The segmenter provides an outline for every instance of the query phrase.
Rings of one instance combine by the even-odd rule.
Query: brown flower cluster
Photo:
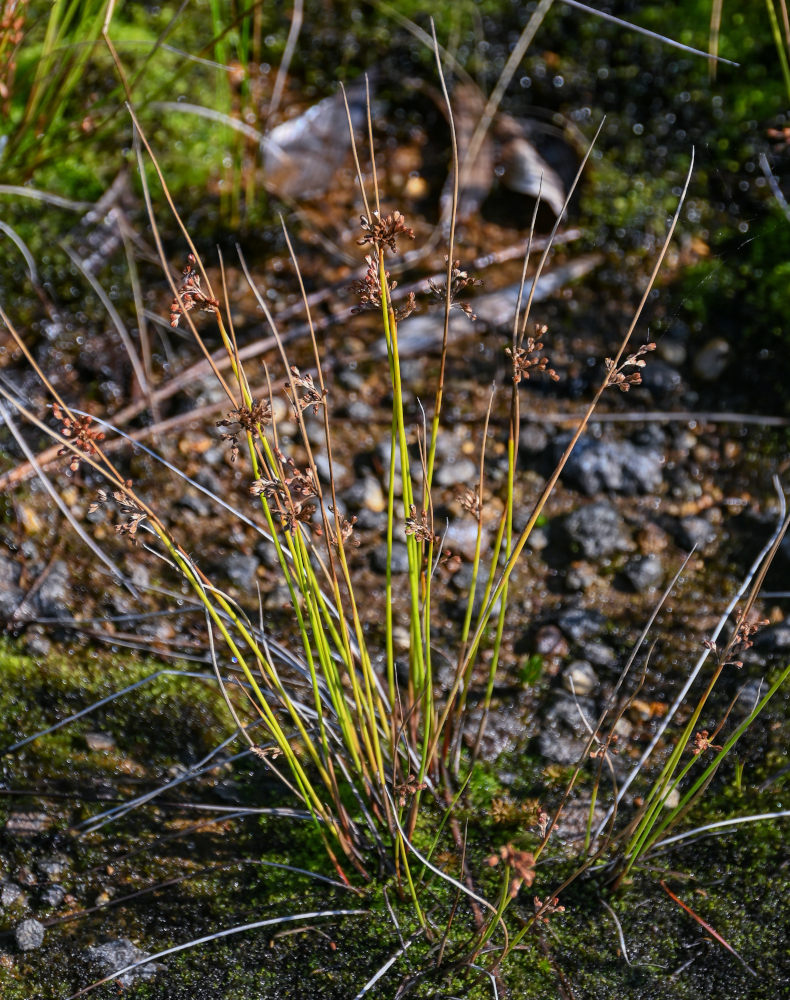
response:
[[[528,380],[532,374],[544,373],[553,381],[559,381],[559,375],[550,365],[548,357],[540,356],[540,352],[545,348],[541,338],[548,332],[548,328],[541,324],[535,324],[535,335],[527,338],[525,346],[504,349],[511,359],[513,367],[513,382],[518,385],[522,380]]]
[[[643,345],[634,353],[628,356],[618,368],[612,358],[605,358],[605,365],[608,373],[607,386],[615,386],[624,392],[629,391],[630,387],[641,384],[642,380],[641,369],[645,367],[646,363],[643,355],[656,349],[656,345],[653,341]],[[636,367],[636,371],[626,374],[624,369]]]
[[[146,519],[147,514],[139,503],[131,493],[132,487],[132,480],[127,480],[124,485],[127,492],[120,490],[113,491],[111,495],[125,519],[121,523],[116,525],[115,529],[118,534],[127,535],[134,541],[140,524]],[[106,490],[100,489],[97,493],[97,499],[89,507],[88,512],[92,513],[99,509],[107,503],[110,497]]]
[[[461,507],[471,514],[476,518],[479,518],[481,511],[481,507],[479,489],[479,483],[472,487],[465,487],[463,493],[456,498]]]
[[[487,859],[488,865],[494,867],[501,861],[509,867],[515,874],[510,883],[509,894],[514,899],[522,885],[531,886],[536,876],[535,869],[535,858],[532,852],[516,849],[510,843],[501,847],[498,853],[491,856]]]
[[[365,216],[360,216],[360,224],[363,234],[356,242],[360,245],[372,244],[377,250],[388,247],[394,255],[398,253],[397,240],[400,236],[414,240],[414,231],[408,227],[402,214],[396,211],[382,219],[378,211],[374,211],[369,219]]]
[[[242,431],[249,433],[254,438],[260,437],[260,429],[270,423],[272,418],[270,401],[257,401],[253,400],[250,406],[244,404],[228,413],[225,418],[216,422],[216,426],[230,429],[221,435],[222,439],[228,441],[231,445],[231,461],[235,462],[239,454],[238,438]]]
[[[459,260],[455,260],[451,270],[450,293],[450,303],[464,312],[470,320],[475,320],[476,316],[468,302],[459,301],[460,294],[468,287],[483,286],[483,281],[470,276],[468,272],[461,269]],[[434,296],[442,302],[446,297],[446,284],[440,284],[429,278],[429,285]],[[447,256],[444,261],[447,262]]]
[[[323,404],[328,393],[326,389],[321,390],[315,385],[312,375],[309,373],[302,375],[299,368],[294,365],[289,368],[296,388],[302,391],[303,395],[291,401],[296,416],[312,406],[314,416],[318,413],[319,407]]]
[[[424,509],[418,517],[416,506],[412,504],[410,507],[410,516],[406,518],[405,525],[405,533],[408,535],[413,535],[420,540],[427,542],[436,542],[440,539],[434,533],[428,517],[428,512]]]
[[[90,456],[98,454],[99,450],[97,445],[105,439],[104,432],[92,426],[93,418],[89,416],[78,416],[72,417],[64,414],[59,405],[53,404],[53,413],[55,418],[61,422],[61,433],[63,437],[70,439],[79,450]],[[79,455],[75,454],[70,447],[63,445],[58,452],[58,456],[71,455],[69,469],[73,473],[79,469],[81,460]]]
[[[535,896],[533,902],[536,913],[540,913],[536,918],[538,922],[547,923],[550,916],[556,913],[561,913],[565,911],[565,907],[559,904],[559,898],[555,896],[541,902],[539,897]]]
[[[359,297],[360,304],[352,308],[351,313],[356,314],[370,310],[380,310],[382,306],[382,293],[378,263],[371,255],[366,255],[365,260],[367,267],[364,277],[352,283],[351,288],[352,293]],[[396,319],[400,321],[406,318],[414,312],[416,308],[415,294],[411,291],[407,297],[406,303],[395,310]],[[397,281],[390,281],[390,272],[385,272],[385,277],[390,292],[397,287]]]
[[[312,500],[320,494],[312,469],[299,470],[292,459],[286,459],[280,452],[279,457],[284,460],[291,473],[282,479],[257,479],[250,485],[250,494],[257,496],[263,495],[268,503],[276,503],[279,507],[283,526],[293,534],[295,530],[297,522],[309,522],[316,508]]]
[[[737,655],[742,653],[752,647],[754,643],[753,636],[762,628],[770,624],[769,619],[753,619],[749,621],[745,619],[737,625],[736,632],[729,644],[721,654],[718,647],[714,640],[704,640],[703,645],[709,649],[719,658],[729,651]],[[726,665],[742,668],[744,662],[740,659],[729,658],[725,660]]]
[[[426,782],[419,782],[414,774],[409,774],[408,778],[401,784],[395,785],[393,789],[398,806],[402,809],[406,804],[412,798],[419,792],[427,788]]]
[[[692,752],[696,757],[709,749],[719,751],[723,747],[712,744],[709,732],[708,730],[703,730],[695,734]]]
[[[170,325],[174,328],[178,326],[181,315],[194,309],[204,312],[217,312],[221,303],[207,295],[200,289],[201,279],[194,266],[196,262],[194,255],[189,253],[187,265],[183,272],[182,282],[178,290],[181,302],[176,297],[173,301],[170,308]]]

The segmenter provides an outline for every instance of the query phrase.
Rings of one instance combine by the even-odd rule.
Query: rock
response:
[[[45,888],[41,893],[39,897],[39,901],[42,906],[53,909],[59,907],[65,898],[66,892],[64,888],[58,884],[54,884]]]
[[[535,527],[530,534],[528,542],[529,549],[537,552],[545,550],[549,545],[549,537],[544,527]]]
[[[566,667],[562,674],[562,682],[566,690],[579,697],[584,697],[593,693],[599,685],[598,678],[591,664],[585,660],[575,660]]]
[[[565,585],[569,591],[583,591],[589,589],[598,580],[598,575],[592,565],[584,561],[575,561],[569,568],[566,573],[565,580]]]
[[[632,558],[625,566],[625,575],[635,590],[640,593],[648,592],[660,586],[664,577],[664,571],[661,559],[658,555],[651,554]]]
[[[549,437],[550,431],[541,425],[528,420],[523,422],[520,429],[519,446],[520,452],[535,455],[542,453],[546,448],[549,442]]]
[[[651,448],[639,448],[629,442],[602,441],[583,436],[578,442],[563,471],[562,477],[565,482],[591,496],[602,491],[628,495],[654,493],[659,489],[662,479],[663,456],[658,450]],[[561,455],[570,440],[570,435],[561,435],[555,443],[556,460]]]
[[[679,371],[671,364],[666,361],[654,358],[649,360],[646,366],[642,370],[642,387],[650,393],[656,401],[663,401],[683,388],[683,379]]]
[[[493,762],[505,752],[511,752],[524,743],[525,735],[525,721],[518,705],[514,703],[493,706],[486,720],[486,726],[480,746],[480,757],[484,760]],[[482,706],[477,706],[466,713],[465,732],[470,740],[476,739],[482,715]]]
[[[50,880],[61,877],[66,869],[67,864],[64,859],[51,857],[39,859],[36,863],[36,870],[43,876]]]
[[[719,378],[726,368],[729,362],[732,353],[732,349],[727,341],[720,337],[715,337],[707,342],[694,357],[692,367],[695,374],[701,379],[707,381],[714,381]]]
[[[177,506],[190,510],[199,517],[208,517],[212,512],[212,504],[206,495],[191,488],[185,488],[184,492],[180,495],[177,501]]]
[[[19,901],[23,896],[23,892],[22,888],[14,883],[8,882],[0,884],[0,906],[4,909],[9,908]]]
[[[240,590],[246,591],[254,594],[257,572],[259,564],[258,559],[253,555],[245,555],[241,553],[234,553],[221,560],[218,569],[230,582],[234,586]]]
[[[571,541],[577,545],[586,559],[597,559],[630,549],[631,545],[624,522],[613,505],[606,501],[598,501],[573,511],[565,520],[565,529]]]
[[[30,656],[44,658],[48,656],[52,649],[52,643],[45,632],[43,626],[34,625],[27,629],[24,638],[26,651]]]
[[[115,739],[111,734],[98,732],[89,732],[85,734],[85,740],[89,750],[107,752],[113,750],[116,745]]]
[[[599,611],[582,608],[570,608],[560,612],[557,618],[557,623],[564,634],[575,642],[579,643],[592,636],[600,634],[606,624],[606,619]]]
[[[391,560],[391,574],[399,574],[408,572],[409,566],[407,545],[399,542],[393,542]],[[371,554],[371,562],[373,569],[382,574],[386,574],[387,566],[387,546],[385,542],[374,548]]]
[[[444,538],[444,552],[448,551],[454,554],[459,553],[469,560],[473,560],[475,552],[477,537],[477,523],[469,517],[451,519],[446,531],[442,531]],[[482,550],[485,551],[487,547],[487,532],[484,525],[481,540]]]
[[[453,486],[466,485],[473,486],[479,477],[479,467],[473,460],[465,458],[460,458],[453,462],[446,461],[436,468],[435,481],[438,486],[448,488]]]
[[[46,618],[70,618],[71,614],[67,602],[67,598],[72,589],[71,579],[68,564],[63,560],[56,560],[52,566],[35,596],[34,601],[38,614]]]
[[[559,628],[555,625],[545,625],[540,628],[537,633],[535,639],[535,652],[543,656],[557,656],[562,657],[567,655],[568,651],[568,644]]]
[[[21,577],[21,566],[14,560],[0,555],[0,619],[8,619],[20,605],[24,597],[24,591],[17,585]]]
[[[587,642],[584,646],[584,654],[586,659],[595,666],[602,668],[611,668],[616,664],[617,658],[616,652],[602,642]]]
[[[128,938],[120,938],[109,942],[86,949],[85,953],[88,959],[96,965],[102,975],[110,975],[145,959],[149,955],[136,947]],[[136,979],[150,979],[163,967],[162,963],[150,963],[120,975],[117,981],[121,986],[128,986]]]
[[[704,548],[716,538],[716,530],[712,524],[703,517],[695,516],[690,516],[682,519],[677,527],[676,540],[679,546],[689,550],[695,546],[699,548]]]
[[[584,713],[587,722],[594,727],[596,721],[595,706],[590,699],[562,696],[550,706],[544,716],[543,727],[538,739],[539,752],[546,759],[564,765],[574,764],[579,760],[589,735],[580,715],[580,711]]]
[[[30,918],[20,923],[15,930],[15,938],[18,948],[23,951],[30,951],[38,948],[43,944],[45,930],[43,925],[37,920]]]
[[[387,509],[387,501],[385,493],[377,479],[370,475],[366,475],[354,482],[343,494],[344,498],[350,509],[357,511],[363,509],[369,510],[379,514]]]

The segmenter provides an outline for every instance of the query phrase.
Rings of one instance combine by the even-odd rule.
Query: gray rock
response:
[[[683,378],[679,371],[671,364],[666,361],[652,358],[642,370],[642,387],[651,393],[655,400],[663,400],[680,390],[683,386]]]
[[[565,656],[568,652],[568,646],[566,640],[561,631],[556,625],[546,625],[538,629],[535,639],[535,652],[543,656]]]
[[[21,576],[21,566],[14,560],[0,555],[0,617],[6,619],[12,615],[24,598],[24,591],[17,585]]]
[[[543,719],[543,728],[538,739],[538,744],[541,755],[546,759],[564,765],[575,764],[581,755],[587,740],[588,734],[580,715],[581,710],[590,726],[594,726],[596,719],[594,703],[590,699],[580,698],[574,699],[567,696],[562,696],[550,706]]]
[[[567,691],[573,693],[578,697],[587,697],[595,691],[599,683],[598,678],[591,664],[585,660],[574,660],[563,670],[562,679],[563,685]]]
[[[475,462],[467,458],[459,458],[453,462],[445,461],[436,469],[435,480],[437,485],[445,488],[464,485],[473,486],[479,477],[479,468]]]
[[[708,341],[699,351],[693,359],[693,371],[698,377],[706,381],[714,381],[719,378],[726,368],[732,355],[732,349],[728,342],[719,336]]]
[[[641,593],[653,590],[660,586],[664,578],[664,571],[662,562],[659,556],[655,554],[642,555],[632,559],[626,564],[624,572],[627,578],[636,591]]]
[[[391,572],[395,574],[407,573],[409,568],[408,557],[408,552],[406,544],[397,542],[393,542],[391,561]],[[387,571],[387,548],[386,543],[382,543],[374,548],[371,554],[371,564],[376,571],[383,574]]]
[[[34,601],[37,611],[42,617],[63,618],[70,618],[71,614],[67,602],[68,596],[72,589],[71,579],[68,564],[63,560],[56,560],[35,596]]]
[[[344,498],[350,509],[357,511],[361,509],[366,509],[378,513],[386,510],[387,502],[384,491],[377,479],[370,475],[367,475],[357,480],[343,493]]]
[[[36,870],[43,876],[51,880],[61,877],[66,869],[66,862],[62,858],[40,858],[36,863]]]
[[[676,535],[676,541],[681,547],[689,550],[695,546],[703,548],[712,542],[716,537],[716,530],[710,522],[703,517],[695,516],[690,516],[682,519],[677,528]]]
[[[199,517],[208,517],[212,512],[212,504],[206,495],[197,491],[192,488],[186,488],[177,501],[177,506],[190,510]]]
[[[584,652],[585,658],[595,666],[602,668],[610,668],[614,666],[617,660],[617,656],[614,650],[610,647],[601,642],[589,642],[584,644]]]
[[[631,543],[624,522],[613,505],[606,501],[599,501],[573,511],[565,520],[565,529],[571,541],[575,543],[587,559],[599,559],[631,548]]]
[[[521,424],[519,443],[519,447],[521,452],[534,455],[543,452],[549,443],[549,436],[550,432],[544,427],[531,421],[526,421]]]
[[[444,549],[453,553],[460,553],[468,559],[473,561],[477,538],[477,522],[468,516],[451,520],[446,533],[440,525],[439,529],[444,537]],[[483,551],[487,550],[487,531],[484,525],[481,541]]]
[[[255,592],[255,584],[257,571],[259,564],[258,559],[253,555],[245,555],[241,553],[234,553],[221,560],[220,570],[234,586],[241,590]]]
[[[23,892],[22,888],[14,883],[8,882],[0,884],[0,907],[5,909],[11,907],[23,897]]]
[[[66,895],[65,889],[60,884],[54,884],[45,888],[41,893],[39,899],[42,906],[54,909],[61,905]]]
[[[557,618],[557,623],[564,634],[574,641],[578,643],[592,636],[600,634],[606,623],[605,617],[599,611],[582,608],[570,608],[561,612]]]
[[[328,484],[330,481],[330,463],[327,455],[321,452],[314,455],[314,459],[320,482]],[[336,484],[344,480],[348,474],[348,470],[346,466],[333,459],[331,470]]]
[[[37,920],[30,918],[20,923],[15,930],[15,938],[18,948],[23,951],[30,951],[39,948],[43,942],[45,931],[44,926]]]
[[[110,975],[147,958],[148,954],[138,948],[128,938],[120,938],[109,942],[86,949],[85,953],[88,959],[94,963],[103,975]],[[162,963],[150,963],[120,975],[117,981],[123,986],[128,986],[136,979],[150,979],[163,967]]]
[[[651,448],[640,448],[627,441],[623,442],[601,441],[586,437],[581,437],[561,474],[564,481],[589,495],[594,495],[602,491],[628,495],[653,493],[659,489],[662,479],[663,456],[658,450]],[[560,457],[571,438],[568,434],[558,438],[555,446],[556,458]]]

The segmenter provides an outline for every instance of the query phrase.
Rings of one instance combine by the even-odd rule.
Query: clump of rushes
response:
[[[271,541],[296,621],[300,645],[284,655],[261,624],[256,626],[230,597],[215,587],[159,512],[112,463],[90,421],[72,411],[37,369],[52,393],[63,431],[59,434],[23,408],[17,407],[33,424],[48,431],[76,463],[86,463],[108,481],[96,502],[118,505],[118,532],[137,542],[144,536],[188,583],[204,608],[217,679],[243,738],[311,812],[338,874],[349,884],[349,866],[368,879],[373,871],[388,871],[409,899],[423,931],[430,936],[438,925],[424,905],[430,877],[442,878],[468,897],[478,926],[470,952],[477,956],[503,923],[502,916],[521,886],[533,885],[537,863],[557,822],[537,803],[524,823],[535,830],[540,843],[529,853],[508,843],[489,859],[502,873],[501,893],[493,905],[476,892],[453,808],[463,791],[462,771],[474,761],[484,735],[501,652],[510,577],[566,463],[604,391],[638,384],[650,343],[627,355],[627,348],[674,231],[676,214],[636,314],[569,444],[520,532],[514,530],[515,484],[523,387],[534,377],[558,378],[545,351],[547,327],[530,323],[531,302],[551,244],[539,260],[529,294],[520,295],[507,352],[512,368],[505,500],[487,565],[483,565],[481,541],[486,492],[486,424],[483,431],[478,481],[460,500],[478,526],[471,579],[448,692],[439,698],[434,685],[433,578],[443,545],[434,521],[432,487],[437,441],[441,433],[449,313],[454,306],[472,312],[458,297],[477,282],[454,256],[454,222],[450,225],[446,278],[430,289],[444,304],[444,337],[429,430],[419,437],[419,462],[411,455],[400,362],[399,327],[416,305],[413,295],[397,310],[386,261],[413,232],[400,212],[382,214],[373,166],[375,208],[371,208],[359,174],[365,207],[358,244],[366,250],[364,275],[356,286],[360,310],[376,310],[386,344],[392,403],[387,511],[383,649],[372,648],[360,614],[361,595],[347,560],[355,526],[338,511],[334,471],[330,388],[326,383],[308,301],[287,230],[285,237],[302,291],[312,344],[314,370],[299,370],[289,359],[267,301],[240,255],[242,267],[277,344],[290,413],[298,428],[299,456],[287,453],[278,432],[273,382],[267,369],[268,398],[254,398],[239,354],[226,294],[215,295],[202,263],[175,208],[155,156],[132,111],[135,127],[191,252],[179,284],[172,279],[164,254],[140,149],[138,163],[154,237],[172,292],[170,324],[187,326],[207,358],[211,358],[194,320],[202,313],[211,318],[227,351],[232,375],[227,381],[215,365],[214,372],[229,402],[225,417],[217,422],[236,462],[244,451],[249,463],[249,492],[258,506],[261,530]],[[413,836],[426,795],[438,804],[457,844],[459,879],[441,870],[432,860],[440,833],[427,853],[420,853]],[[408,674],[403,684],[396,670],[392,551],[396,531],[405,534],[407,552]],[[474,669],[483,661],[487,670],[481,722],[470,738],[466,705]],[[327,484],[319,476],[305,418],[308,412],[321,422],[329,473]],[[511,945],[533,924],[563,911],[553,885]],[[244,698],[226,689],[221,665],[230,656],[242,671]],[[660,831],[654,824],[635,828],[627,856],[633,860]],[[589,743],[603,768],[614,740],[598,740],[599,725]],[[713,749],[716,736],[700,732],[693,760]],[[34,368],[36,363],[4,313],[8,329]],[[251,713],[258,724],[254,741],[242,717]],[[399,460],[403,494],[396,496],[396,455]],[[531,239],[523,264],[522,292],[526,285]],[[458,151],[452,148],[457,178]]]

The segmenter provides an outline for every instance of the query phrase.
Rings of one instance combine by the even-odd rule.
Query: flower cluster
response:
[[[418,517],[416,506],[412,504],[410,507],[410,516],[406,518],[405,525],[405,533],[426,542],[438,542],[438,536],[434,534],[429,520],[427,511],[423,510]]]
[[[541,337],[545,336],[548,329],[545,325],[535,324],[535,336],[528,337],[525,346],[504,349],[511,359],[513,367],[513,382],[518,385],[522,380],[528,380],[531,374],[545,373],[552,381],[559,381],[559,375],[550,365],[549,358],[538,356],[544,347]]]
[[[605,365],[608,373],[607,386],[615,386],[624,392],[629,391],[630,387],[641,384],[642,380],[641,370],[646,364],[643,355],[656,349],[656,345],[653,341],[641,346],[635,353],[628,356],[618,368],[613,358],[605,358]],[[636,368],[636,371],[626,374],[624,368]]]
[[[216,426],[230,428],[227,432],[222,433],[221,438],[231,443],[231,461],[235,462],[239,454],[238,437],[242,431],[249,433],[255,438],[260,436],[260,429],[270,423],[272,418],[271,405],[269,401],[257,401],[253,400],[250,406],[244,404],[228,413],[225,418],[216,422]]]
[[[400,212],[396,211],[382,219],[378,211],[374,211],[369,219],[365,216],[360,216],[360,225],[364,235],[356,241],[360,245],[372,244],[377,250],[387,247],[394,253],[398,253],[397,239],[402,236],[414,240],[414,231],[406,225],[405,220]]]
[[[511,898],[515,898],[522,885],[531,886],[536,876],[535,869],[535,858],[532,852],[515,849],[511,843],[501,847],[498,853],[491,856],[487,859],[488,865],[494,867],[501,861],[509,867],[515,874],[510,883],[509,892]]]
[[[125,518],[123,522],[117,525],[115,529],[118,534],[127,535],[134,541],[140,524],[146,519],[147,514],[132,493],[132,480],[127,480],[124,485],[124,490],[116,490],[112,492],[112,498]],[[97,500],[89,506],[89,513],[93,513],[107,503],[109,496],[106,490],[100,489],[97,493]]]
[[[291,401],[295,415],[311,407],[314,415],[317,415],[320,406],[324,403],[328,390],[321,390],[315,385],[312,375],[308,373],[303,376],[297,366],[291,366],[290,370],[294,385],[303,392],[302,396]]]
[[[477,319],[469,304],[458,300],[459,295],[468,287],[482,286],[483,280],[474,278],[466,271],[461,269],[459,260],[454,260],[452,266],[450,284],[450,304],[459,308],[472,320]],[[445,300],[447,292],[446,286],[429,279],[429,285],[434,296],[441,301]],[[445,258],[446,263],[449,258]]]
[[[352,313],[356,314],[369,310],[380,310],[382,306],[382,293],[378,263],[371,255],[365,255],[366,271],[364,277],[352,283],[351,292],[359,297],[359,305],[352,308]],[[408,317],[416,308],[416,300],[414,292],[408,292],[406,303],[395,310],[396,319],[400,321]],[[397,281],[390,281],[390,273],[385,271],[385,277],[390,293],[397,287]]]
[[[104,432],[92,426],[94,419],[90,416],[66,416],[58,405],[53,404],[53,414],[61,423],[61,433],[64,438],[70,439],[75,447],[89,456],[98,454],[99,450],[97,445],[105,439]],[[69,446],[65,445],[58,450],[58,456],[72,454],[69,468],[72,473],[79,469],[81,460],[80,456],[72,451]]]
[[[178,296],[173,301],[170,308],[170,325],[174,328],[178,326],[181,315],[196,308],[203,312],[217,312],[221,303],[207,295],[200,289],[201,279],[195,268],[196,261],[193,254],[189,254],[187,265],[183,272],[182,282],[178,290]]]

